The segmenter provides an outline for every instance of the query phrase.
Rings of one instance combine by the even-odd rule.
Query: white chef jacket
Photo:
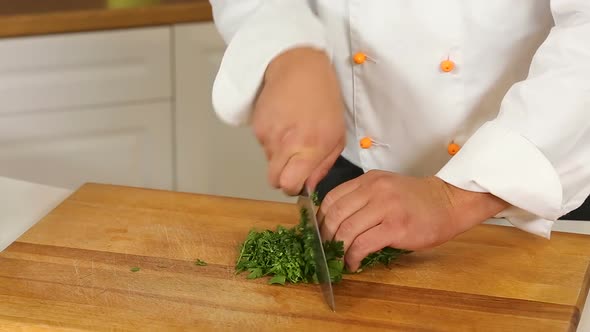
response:
[[[291,48],[305,46],[327,51],[337,72],[347,107],[347,144],[342,155],[364,170],[378,169],[416,176],[436,175],[446,182],[466,190],[491,193],[510,203],[511,207],[499,214],[520,229],[548,238],[555,220],[580,206],[590,193],[590,0],[458,0],[436,1],[352,0],[211,0],[216,26],[228,45],[213,87],[213,106],[219,117],[232,126],[249,124],[253,104],[267,66],[274,57]],[[358,141],[367,136],[375,143],[368,149],[361,148]],[[369,59],[359,65],[351,60],[360,51]],[[451,71],[442,71],[440,63],[447,60],[455,65]],[[454,143],[461,148],[454,156],[448,153],[447,146]]]

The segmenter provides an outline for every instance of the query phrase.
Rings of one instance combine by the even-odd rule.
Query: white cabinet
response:
[[[78,106],[169,99],[172,94],[171,87],[170,28],[164,27],[43,36],[0,40],[0,113],[29,111],[43,109],[62,109]]]
[[[211,102],[211,90],[225,47],[223,41],[215,29],[213,23],[194,23],[174,26],[175,53],[175,78],[176,168],[177,190],[227,196],[279,201],[292,201],[293,199],[270,187],[267,180],[266,161],[263,152],[250,129],[229,127],[219,120],[213,110]]]
[[[0,39],[0,175],[34,182],[75,189],[85,182],[96,182],[166,189],[173,189],[174,179],[171,71],[171,48],[170,27],[95,32],[8,39]]]
[[[50,112],[32,112],[8,116],[0,114],[0,175],[45,184],[75,189],[86,182],[95,182],[167,189],[171,189],[173,184],[172,135],[171,115],[169,103],[152,103],[152,104],[80,109]]]

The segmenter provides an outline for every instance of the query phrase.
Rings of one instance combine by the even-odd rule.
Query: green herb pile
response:
[[[275,231],[269,230],[260,231],[251,230],[241,247],[236,266],[236,273],[248,272],[248,278],[253,279],[270,276],[269,284],[302,283],[317,283],[317,278],[312,248],[313,234],[310,228],[305,225],[309,222],[306,209],[300,209],[300,222],[296,227],[288,228],[279,225]],[[344,253],[344,245],[342,241],[326,241],[323,245],[328,265],[330,277],[333,283],[341,282],[344,273],[350,273],[345,268],[343,259]],[[411,253],[408,251],[387,247],[366,257],[361,264],[360,273],[364,268],[381,264],[388,265],[402,254]],[[316,194],[314,197],[314,204],[319,205]]]

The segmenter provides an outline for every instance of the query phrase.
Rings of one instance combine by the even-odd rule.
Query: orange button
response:
[[[370,148],[371,147],[373,143],[372,139],[368,137],[365,137],[360,140],[360,144],[361,148],[366,149]]]
[[[450,155],[454,155],[460,150],[460,146],[459,145],[455,143],[452,143],[448,145],[448,152]]]
[[[353,57],[353,61],[357,64],[362,64],[366,62],[367,58],[366,54],[365,54],[361,52],[357,52]]]
[[[440,67],[443,72],[451,72],[454,68],[455,67],[455,63],[452,61],[448,59],[446,60],[445,60],[440,63]]]

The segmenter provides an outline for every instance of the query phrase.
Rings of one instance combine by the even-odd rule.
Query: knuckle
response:
[[[358,247],[353,247],[355,248],[351,248],[347,254],[347,261],[350,265],[354,265],[359,263],[370,253],[365,253],[361,251]]]
[[[390,242],[394,243],[398,243],[404,242],[405,239],[408,239],[409,224],[406,222],[400,220],[404,220],[399,218],[400,222],[393,223],[389,223],[388,231],[389,237]]]
[[[327,219],[334,221],[339,223],[343,221],[345,217],[343,210],[341,207],[341,203],[337,202],[335,202],[330,208],[327,214]]]
[[[369,249],[371,242],[369,238],[365,237],[358,237],[355,241],[356,246],[356,250],[355,251],[356,255],[363,255],[363,256],[369,253]]]
[[[273,156],[273,154],[271,150],[268,146],[264,146],[265,145],[261,143],[263,146],[263,150],[266,158],[267,162],[270,162],[272,160]]]
[[[368,171],[365,174],[365,176],[369,178],[373,178],[378,175],[379,172],[376,170],[373,169]]]
[[[389,237],[389,241],[390,245],[398,245],[404,242],[406,232],[400,229],[396,228],[395,227],[395,231],[391,233]]]
[[[268,127],[265,123],[256,119],[255,120],[252,126],[252,130],[255,137],[261,142],[262,142],[266,141],[266,137],[267,137],[269,132]]]
[[[413,246],[417,249],[427,248],[441,244],[452,238],[452,234],[444,231],[436,230],[430,230],[426,232],[422,232],[422,242]]]
[[[319,136],[315,132],[311,131],[309,132],[303,133],[300,138],[300,143],[301,143],[306,146],[321,146],[320,144],[322,141]]]
[[[355,229],[355,225],[353,225],[353,223],[349,221],[346,221],[341,223],[339,228],[338,230],[339,238],[347,237],[353,234],[354,234]]]
[[[391,188],[391,184],[386,177],[385,177],[380,176],[376,178],[373,184],[374,188],[381,191],[389,191]]]
[[[338,228],[338,224],[335,223],[328,220],[326,220],[324,226],[325,224],[325,230],[326,228],[328,235],[330,241],[335,234]]]
[[[261,126],[256,126],[256,124],[253,128],[254,135],[260,142],[264,142],[265,135],[265,131],[264,130]]]
[[[333,192],[329,192],[329,193],[325,195],[324,199],[322,201],[322,205],[324,214],[327,215],[328,211],[331,209],[335,202],[335,200]]]
[[[288,127],[281,131],[280,137],[280,141],[281,145],[286,146],[301,146],[304,139],[303,134],[301,131],[296,128],[292,126]]]

